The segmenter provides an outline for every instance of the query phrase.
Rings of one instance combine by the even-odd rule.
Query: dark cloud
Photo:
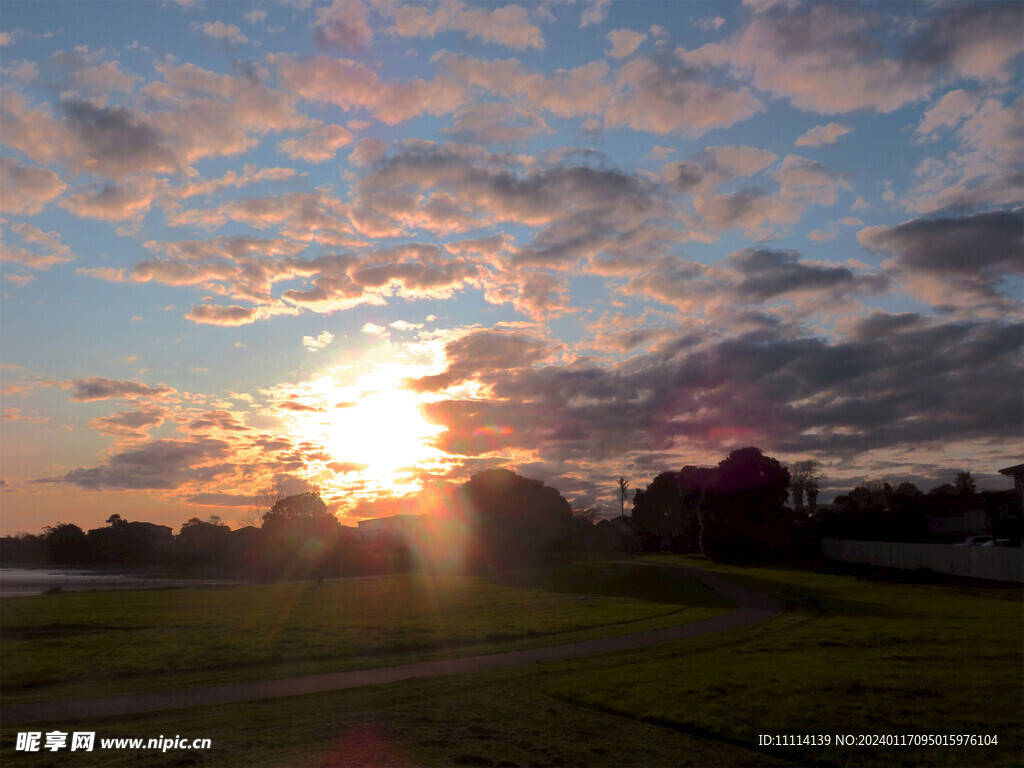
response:
[[[61,102],[61,109],[66,119],[66,127],[82,146],[90,163],[90,169],[114,177],[142,171],[169,173],[178,170],[178,163],[174,153],[160,130],[141,114],[121,107],[101,107],[87,101],[68,100]]]
[[[243,432],[249,429],[240,423],[235,415],[223,410],[213,410],[204,412],[184,426],[185,430],[191,433],[196,433],[212,431],[217,432]]]
[[[936,323],[911,317],[875,315],[863,324],[859,334],[846,340],[784,336],[772,328],[701,344],[691,335],[610,368],[594,366],[490,368],[477,377],[495,393],[490,401],[441,401],[425,408],[429,418],[449,428],[440,438],[443,448],[469,456],[514,448],[536,450],[542,459],[592,461],[639,452],[678,450],[721,450],[735,440],[793,454],[821,450],[842,455],[866,450],[984,438],[1017,439],[1024,412],[1018,391],[1006,382],[1020,380],[1023,325],[996,322]]]
[[[187,503],[202,506],[227,507],[252,507],[260,501],[259,497],[253,496],[219,492],[204,492],[186,496],[183,500]]]
[[[997,211],[961,217],[916,219],[890,228],[867,229],[862,241],[870,249],[898,254],[900,267],[917,270],[964,275],[983,273],[1003,274],[1024,272],[1024,215],[1016,211]]]
[[[916,34],[909,38],[905,48],[904,56],[907,67],[922,67],[941,72],[953,71],[962,76],[1001,81],[1011,76],[1010,63],[1024,48],[1024,39],[1020,33],[1024,26],[1024,7],[1015,2],[974,2],[937,6],[935,14],[917,27]]]
[[[1010,301],[998,291],[1005,277],[1024,273],[1024,216],[1018,211],[997,211],[960,217],[914,219],[893,227],[871,227],[859,232],[860,242],[869,250],[895,254],[884,266],[900,277],[910,290],[940,307],[989,306],[1006,309]]]
[[[495,330],[481,330],[471,332],[446,344],[445,349],[447,369],[442,373],[413,380],[409,384],[417,391],[438,391],[482,375],[486,376],[497,371],[506,371],[527,367],[547,357],[550,353],[548,343],[509,331]]]
[[[136,437],[145,434],[148,429],[161,425],[169,414],[170,410],[154,405],[145,405],[136,410],[120,411],[105,417],[99,417],[90,421],[89,426],[103,433],[122,436]]]
[[[742,297],[765,301],[785,294],[824,291],[838,295],[856,290],[883,291],[889,282],[882,276],[859,277],[846,267],[802,263],[797,252],[765,249],[746,249],[731,254],[725,262],[740,274],[741,280],[733,289]]]
[[[554,132],[540,115],[513,106],[502,102],[486,102],[466,106],[457,111],[453,117],[452,125],[443,131],[459,141],[473,141],[485,144],[499,144],[524,143],[539,134],[548,134]]]
[[[91,401],[104,400],[112,398],[125,398],[129,399],[142,398],[165,399],[176,393],[175,389],[162,384],[155,387],[150,387],[142,383],[98,377],[92,377],[68,382],[64,385],[71,388],[72,392],[70,399],[76,401]]]
[[[207,438],[194,438],[190,440],[165,439],[153,441],[142,447],[113,454],[104,464],[90,468],[74,469],[61,477],[44,479],[34,482],[47,483],[66,483],[93,490],[108,489],[131,489],[136,490],[173,489],[193,481],[209,481],[231,472],[232,466],[221,463],[210,463],[227,458],[231,452],[231,446],[224,441]]]
[[[672,211],[657,185],[641,177],[613,169],[580,165],[540,167],[524,172],[511,157],[424,142],[408,146],[367,175],[360,183],[355,217],[364,224],[371,221],[382,231],[390,231],[410,222],[428,231],[449,232],[453,211],[446,207],[440,219],[429,207],[438,192],[446,193],[448,202],[457,206],[462,218],[476,228],[508,221],[538,229],[532,245],[522,248],[516,260],[554,266],[564,265],[586,253],[579,244],[590,242],[590,253],[600,250],[603,239],[620,236],[650,221],[669,216]]]
[[[868,108],[889,113],[908,103],[926,98],[933,90],[953,77],[968,78],[984,82],[1005,82],[1012,76],[1011,63],[1024,47],[1020,4],[983,2],[977,3],[940,3],[912,8],[926,13],[904,18],[902,10],[844,3],[775,3],[755,9],[748,22],[726,42],[709,44],[683,55],[684,62],[695,65],[729,65],[737,76],[748,78],[757,88],[791,100],[799,108],[829,114]],[[907,29],[901,51],[886,44],[886,37],[897,24]]]
[[[852,324],[853,328],[852,337],[861,340],[872,340],[885,338],[893,334],[905,331],[918,329],[927,325],[927,320],[918,313],[906,313],[892,314],[881,312],[873,312],[865,317],[855,319]]]
[[[696,138],[715,128],[724,128],[749,118],[762,109],[762,104],[748,88],[722,85],[704,78],[700,71],[692,67],[680,66],[677,61],[639,57],[630,61],[620,69],[618,77],[620,91],[612,100],[605,117],[606,126],[613,127],[627,126],[635,130],[658,134],[676,134],[689,138]]]

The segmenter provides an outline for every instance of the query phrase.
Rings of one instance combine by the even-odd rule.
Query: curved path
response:
[[[5,703],[1,718],[7,724],[113,716],[214,705],[218,705],[317,693],[396,682],[414,678],[464,674],[534,663],[559,661],[643,647],[716,633],[764,621],[778,614],[783,607],[771,597],[739,586],[720,576],[697,569],[681,568],[690,575],[734,602],[737,607],[731,611],[705,620],[662,629],[558,645],[500,653],[421,662],[397,666],[240,683],[212,687],[69,701]]]

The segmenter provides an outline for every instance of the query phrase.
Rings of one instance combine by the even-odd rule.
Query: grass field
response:
[[[684,574],[626,564],[580,564],[504,574],[507,584],[476,577],[437,579],[411,575],[330,581],[315,589],[310,582],[221,588],[63,593],[0,600],[0,691],[6,700],[79,698],[399,664],[415,660],[568,642],[600,635],[633,632],[707,618],[732,606],[728,601]]]
[[[2,728],[0,747],[3,765],[218,766],[495,765],[681,765],[916,765],[1020,766],[1024,740],[1024,612],[1019,588],[945,587],[870,582],[848,577],[787,570],[715,567],[699,562],[741,584],[777,596],[789,610],[768,622],[720,635],[574,661],[240,705],[201,708],[153,715],[52,725],[65,730],[95,730],[99,736],[180,736],[212,738],[215,747],[207,752],[136,752],[13,754],[15,727]],[[557,589],[580,589],[581,580],[593,588],[592,594],[642,592],[657,583],[675,584],[681,602],[686,582],[676,581],[670,569],[694,560],[659,556],[624,565],[596,564],[505,579],[499,590],[518,589],[538,597],[563,594],[563,606],[592,603]],[[986,747],[759,747],[758,734],[906,734],[996,734],[999,745]],[[660,604],[672,611],[683,603]],[[10,617],[4,600],[4,628]]]

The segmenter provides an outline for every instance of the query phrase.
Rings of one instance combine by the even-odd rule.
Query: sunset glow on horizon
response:
[[[283,0],[279,2],[9,2],[0,21],[0,125],[2,533],[35,532],[60,520],[95,528],[114,513],[173,526],[213,513],[238,526],[271,488],[298,494],[315,487],[344,524],[401,510],[398,498],[464,481],[483,469],[504,467],[554,486],[574,505],[619,514],[619,476],[641,489],[663,470],[717,463],[734,448],[755,445],[782,462],[821,461],[823,501],[867,478],[931,488],[969,470],[982,490],[1010,487],[998,469],[1024,461],[1021,343],[1024,338],[1024,5],[1018,2],[938,3],[715,2]]]

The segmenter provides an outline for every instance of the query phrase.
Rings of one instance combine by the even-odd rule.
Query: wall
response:
[[[859,563],[882,567],[912,570],[926,568],[935,572],[973,578],[1024,583],[1024,548],[983,547],[895,542],[872,542],[832,539],[822,540],[823,552],[826,558],[843,562]]]

